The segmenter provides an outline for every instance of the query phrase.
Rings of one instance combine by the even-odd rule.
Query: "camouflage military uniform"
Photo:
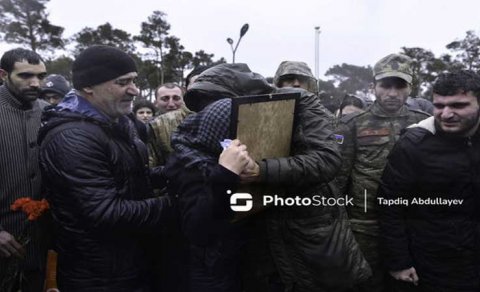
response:
[[[168,156],[173,150],[170,145],[170,139],[171,135],[188,115],[194,113],[184,106],[183,105],[180,109],[162,114],[158,116],[149,124],[151,128],[148,146],[149,154],[149,166],[152,167],[164,165]]]
[[[341,171],[336,179],[342,194],[346,194],[354,197],[354,206],[349,206],[348,211],[353,231],[367,260],[375,272],[381,264],[378,240],[379,234],[379,228],[377,222],[377,210],[376,193],[380,180],[381,175],[386,164],[388,155],[395,143],[399,139],[400,131],[410,125],[418,122],[428,117],[423,111],[409,110],[405,105],[395,114],[385,113],[376,101],[366,112],[346,116],[341,119],[337,129],[338,136],[340,140],[343,159]],[[385,272],[381,268],[381,275]]]
[[[313,75],[310,69],[307,64],[303,62],[293,61],[283,61],[279,66],[274,77],[273,81],[275,86],[280,87],[280,77],[287,75],[297,75],[308,78],[307,86],[306,90],[310,91],[312,93],[317,94],[318,90],[317,79]]]

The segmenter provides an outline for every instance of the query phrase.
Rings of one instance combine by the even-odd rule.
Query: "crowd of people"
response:
[[[57,291],[194,292],[263,292],[480,291],[479,231],[480,153],[480,74],[466,70],[444,72],[434,81],[432,101],[410,97],[413,75],[411,58],[401,54],[390,54],[380,59],[373,67],[371,91],[375,98],[372,103],[348,93],[334,114],[326,109],[318,95],[318,84],[307,63],[296,61],[281,61],[271,84],[244,64],[221,64],[211,67],[196,67],[186,78],[184,87],[174,83],[165,83],[156,88],[154,103],[142,98],[136,85],[137,69],[134,59],[120,49],[96,44],[82,51],[72,63],[72,81],[56,74],[49,75],[42,57],[33,51],[17,48],[4,53],[0,61],[0,137],[0,291],[44,292],[47,250],[54,250],[58,255],[56,270]],[[244,143],[234,137],[227,146],[220,143],[232,137],[232,101],[238,97],[268,94],[274,98],[276,93],[291,93],[297,96],[289,155],[284,157],[252,157]],[[351,197],[351,204],[270,207],[238,221],[230,205],[230,195],[243,186],[261,186],[266,192],[312,199],[321,194],[325,198]],[[12,209],[12,203],[26,199],[48,201],[49,209],[39,220],[29,221],[26,214]]]

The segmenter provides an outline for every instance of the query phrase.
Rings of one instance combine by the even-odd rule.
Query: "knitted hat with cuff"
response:
[[[135,61],[126,53],[119,49],[110,46],[102,45],[96,45],[88,48],[80,53],[73,63],[72,68],[72,82],[75,89],[80,90],[86,87],[97,85],[116,78],[131,72],[137,72]]]

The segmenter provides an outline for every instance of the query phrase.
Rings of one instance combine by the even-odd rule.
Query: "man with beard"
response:
[[[398,280],[395,284],[397,291],[480,291],[480,283],[478,253],[478,195],[480,188],[480,135],[478,128],[480,121],[480,77],[470,70],[441,74],[433,85],[434,116],[408,128],[392,150],[382,177],[378,195],[386,200],[391,199],[406,202],[401,204],[381,205],[381,234],[385,244],[386,256],[385,262],[391,275]]]
[[[145,249],[151,243],[148,233],[158,233],[165,226],[170,208],[170,197],[153,198],[151,172],[148,168],[146,146],[140,140],[132,122],[126,115],[130,112],[133,98],[140,93],[135,84],[137,69],[134,60],[124,52],[111,46],[97,45],[86,49],[79,54],[72,65],[72,79],[75,90],[66,95],[59,105],[45,112],[44,119],[46,123],[39,132],[40,162],[56,232],[56,245],[58,252],[58,286],[60,291],[93,291],[138,292],[151,291],[149,275],[152,271],[148,268],[151,249]]]
[[[341,194],[353,196],[354,200],[354,205],[347,208],[353,232],[367,260],[372,267],[373,275],[371,279],[360,285],[356,291],[384,291],[389,276],[382,262],[379,249],[379,234],[376,193],[381,175],[386,163],[386,159],[394,144],[398,140],[401,130],[428,117],[426,113],[415,110],[411,110],[406,107],[405,102],[411,91],[411,85],[413,72],[411,66],[412,61],[408,56],[399,54],[391,54],[378,61],[373,68],[374,78],[373,89],[376,99],[373,105],[364,112],[345,116],[340,120],[337,131],[343,157],[342,166],[337,178]]]
[[[0,286],[12,283],[7,267],[12,265],[16,260],[21,262],[21,269],[24,276],[20,280],[20,287],[13,287],[12,291],[41,291],[43,285],[46,250],[37,224],[28,224],[25,213],[11,211],[10,206],[17,199],[21,197],[29,197],[36,200],[40,199],[41,193],[41,178],[38,160],[38,146],[36,142],[42,109],[38,98],[40,91],[40,84],[47,74],[45,66],[40,56],[32,51],[19,48],[5,52],[0,61],[0,74],[5,85],[0,86],[0,233]],[[25,245],[19,238],[20,236],[29,238],[29,243]],[[5,291],[7,286],[2,286],[0,290]]]

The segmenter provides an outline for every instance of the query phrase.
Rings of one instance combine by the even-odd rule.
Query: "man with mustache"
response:
[[[337,131],[337,139],[340,144],[343,158],[341,170],[336,178],[340,188],[340,194],[354,196],[354,206],[347,206],[352,229],[359,244],[367,260],[371,266],[373,274],[369,280],[357,287],[355,291],[385,291],[387,281],[390,280],[381,258],[379,247],[378,207],[376,194],[380,178],[386,163],[386,159],[394,144],[398,140],[401,130],[428,117],[426,113],[420,111],[408,109],[405,103],[410,93],[413,74],[411,66],[412,61],[408,56],[400,54],[390,54],[376,63],[373,69],[374,80],[372,86],[376,99],[373,105],[364,112],[347,115],[340,120]]]
[[[139,292],[150,291],[149,267],[145,244],[150,242],[148,234],[159,232],[169,218],[170,200],[167,196],[153,197],[151,174],[148,165],[146,146],[140,140],[132,121],[125,115],[131,112],[132,99],[140,93],[135,83],[137,72],[135,61],[128,54],[114,47],[100,45],[87,48],[77,56],[72,67],[73,91],[66,95],[60,104],[44,113],[45,124],[39,134],[41,168],[47,190],[47,197],[51,204],[51,211],[57,236],[58,264],[57,275],[59,291],[94,291]]]
[[[381,232],[386,253],[385,261],[391,275],[396,279],[395,285],[396,291],[460,291],[471,292],[480,290],[480,282],[478,258],[479,249],[478,240],[478,193],[480,189],[480,135],[478,130],[480,122],[480,77],[476,72],[468,70],[441,74],[433,85],[434,116],[408,128],[396,144],[390,155],[382,177],[378,195],[386,199],[396,199],[400,196],[411,204],[381,206],[380,221]]]
[[[4,291],[7,286],[3,286],[13,282],[8,280],[8,265],[15,261],[21,261],[21,269],[24,276],[22,279],[14,279],[20,286],[13,287],[12,291],[41,291],[43,285],[46,249],[41,236],[40,225],[27,223],[27,216],[22,212],[14,212],[10,210],[10,206],[17,199],[21,197],[29,197],[36,200],[40,199],[41,193],[41,178],[38,160],[38,146],[36,142],[42,109],[42,105],[39,99],[40,84],[47,74],[45,66],[40,56],[34,52],[20,48],[16,48],[4,53],[0,62],[0,75],[4,83],[0,88],[0,233],[0,290]],[[27,245],[19,239],[23,235],[31,239]]]

